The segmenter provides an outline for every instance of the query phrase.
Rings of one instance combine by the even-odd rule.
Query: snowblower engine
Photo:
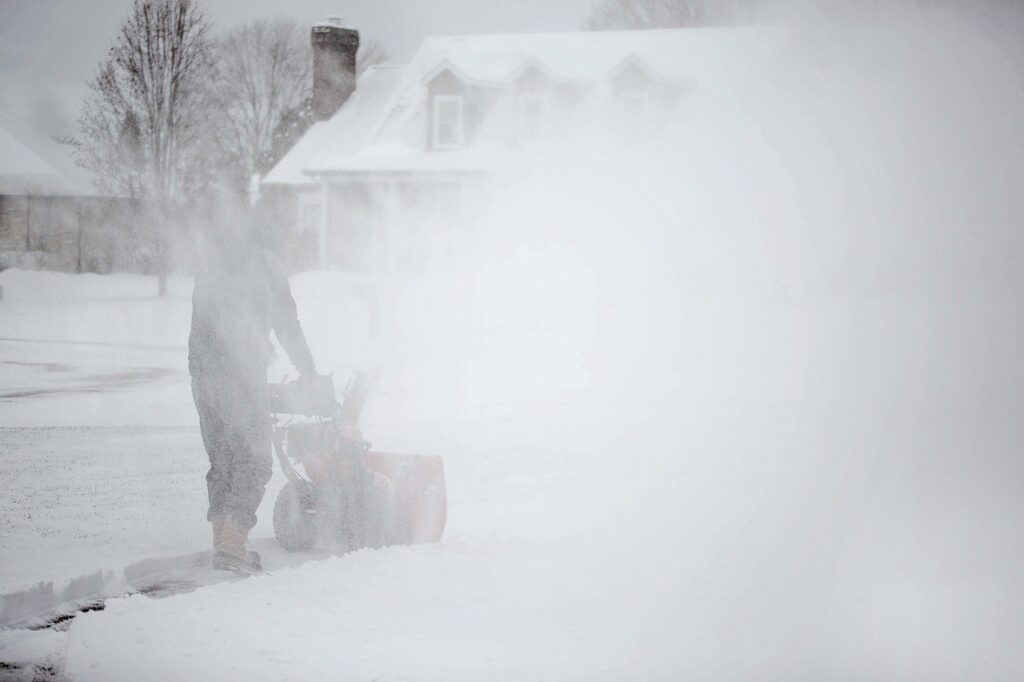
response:
[[[273,444],[280,465],[288,481],[275,500],[273,520],[277,539],[287,551],[307,551],[318,544],[326,550],[341,551],[398,544],[414,544],[440,541],[446,522],[446,492],[442,458],[437,456],[376,452],[358,430],[358,419],[376,374],[356,373],[346,388],[343,401],[337,403],[332,376],[271,385],[271,410],[274,417]]]

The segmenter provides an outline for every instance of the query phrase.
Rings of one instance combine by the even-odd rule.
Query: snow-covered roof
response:
[[[0,114],[0,195],[90,196],[98,193],[89,179],[88,174],[74,165],[66,145],[41,137],[5,115]]]
[[[395,88],[405,71],[405,67],[395,66],[375,66],[367,69],[358,80],[354,93],[335,115],[328,120],[315,123],[262,180],[267,184],[303,184],[311,181],[303,170],[355,154],[369,145]]]
[[[411,72],[426,74],[443,59],[452,63],[470,78],[495,82],[507,82],[526,61],[533,60],[546,67],[548,72],[562,78],[593,82],[602,80],[625,59],[632,55],[641,59],[662,77],[689,78],[720,69],[723,58],[740,58],[749,53],[746,48],[770,35],[772,30],[761,27],[728,27],[621,31],[482,35],[428,37],[412,61]]]
[[[400,172],[410,172],[427,171],[470,172],[485,170],[495,167],[508,152],[500,148],[478,146],[465,149],[447,151],[442,154],[425,154],[422,149],[409,146],[399,142],[392,143],[386,142],[372,145],[350,156],[329,160],[316,167],[317,173]]]
[[[657,80],[668,83],[698,83],[727,88],[732,75],[765,66],[765,56],[779,44],[784,31],[774,27],[753,26],[624,31],[443,36],[427,37],[408,66],[370,69],[359,79],[355,93],[330,120],[316,124],[268,175],[263,182],[302,184],[323,173],[395,170],[468,170],[494,157],[489,152],[469,150],[425,154],[421,139],[425,130],[421,116],[426,104],[426,83],[447,68],[468,83],[507,86],[532,65],[560,82],[603,83],[629,64],[640,64]]]

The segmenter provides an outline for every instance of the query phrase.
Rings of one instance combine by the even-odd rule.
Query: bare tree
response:
[[[233,29],[217,41],[217,96],[225,134],[220,138],[225,160],[238,183],[244,188],[252,176],[264,171],[263,163],[271,148],[274,133],[284,114],[299,107],[309,96],[312,68],[308,34],[290,19],[278,19],[273,21],[257,20]]]
[[[380,43],[369,39],[361,44],[357,57],[357,77],[362,74],[370,67],[386,62],[390,57],[383,48]]]
[[[595,0],[586,23],[586,28],[593,30],[670,28],[744,23],[752,21],[771,4],[773,0]]]
[[[154,258],[159,279],[158,294],[164,296],[169,265],[167,242],[174,205],[207,180],[209,126],[205,125],[210,112],[211,47],[208,26],[201,8],[195,0],[134,0],[106,57],[93,80],[79,122],[78,161],[94,171],[103,188],[142,200],[155,209]]]

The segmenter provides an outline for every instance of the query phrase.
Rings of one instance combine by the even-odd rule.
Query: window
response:
[[[620,117],[622,121],[627,127],[642,126],[648,123],[651,109],[649,96],[643,92],[621,93],[617,98]]]
[[[532,93],[519,95],[517,103],[517,120],[519,140],[523,143],[527,143],[537,140],[545,132],[548,121],[548,97],[543,94]]]
[[[436,149],[456,149],[463,145],[464,126],[463,121],[463,97],[456,95],[436,95],[433,99],[433,125],[432,146]]]

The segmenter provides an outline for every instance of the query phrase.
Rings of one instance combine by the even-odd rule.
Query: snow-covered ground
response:
[[[173,279],[169,298],[154,298],[152,278],[6,271],[0,275],[5,336],[0,343],[0,434],[0,469],[6,493],[0,502],[5,523],[0,564],[0,593],[12,592],[45,580],[59,584],[90,572],[115,569],[142,558],[194,551],[207,543],[205,476],[206,465],[185,362],[192,286],[188,279]],[[307,274],[294,283],[302,317],[321,372],[335,373],[341,385],[355,361],[365,367],[381,358],[368,357],[366,310],[358,296],[350,296],[342,278]],[[379,448],[446,453],[454,430],[423,422],[423,406],[411,406],[385,378],[365,415],[365,430]],[[284,478],[275,470],[255,535],[270,536],[269,507]],[[294,373],[283,356],[272,365],[269,377],[279,380]],[[435,399],[427,389],[419,402],[431,404]],[[477,426],[459,427],[463,440]],[[461,493],[456,487],[452,502],[457,505]],[[500,462],[492,453],[489,467]],[[342,292],[329,297],[323,290]]]
[[[384,447],[444,454],[451,506],[448,533],[439,545],[367,551],[282,568],[259,578],[209,586],[163,600],[137,595],[108,601],[105,610],[78,615],[67,631],[0,631],[0,661],[48,665],[76,680],[341,677],[355,679],[502,679],[751,678],[763,673],[938,678],[1005,677],[1024,662],[1011,646],[1020,630],[1020,469],[1011,453],[1015,428],[997,413],[947,431],[935,426],[966,407],[951,393],[922,412],[902,401],[875,407],[854,395],[866,387],[832,366],[832,350],[880,371],[918,372],[912,351],[890,353],[878,337],[883,331],[923,345],[943,320],[906,319],[909,304],[864,303],[853,343],[850,313],[817,306],[812,328],[802,306],[756,304],[745,321],[720,315],[715,342],[688,350],[719,368],[724,357],[753,364],[733,367],[716,386],[697,364],[687,369],[690,385],[703,388],[662,415],[637,393],[614,405],[646,404],[646,416],[624,408],[616,420],[594,421],[592,412],[552,414],[511,401],[505,415],[471,407],[463,392],[440,402],[411,395],[402,380],[382,381],[382,394],[367,409],[366,433]],[[1,276],[6,337],[63,342],[6,345],[6,363],[1,401],[4,534],[0,554],[5,594],[46,579],[58,583],[146,558],[198,552],[206,547],[204,456],[195,426],[184,360],[188,281],[177,281],[169,300],[151,299],[152,280],[130,277],[105,278],[5,271]],[[336,307],[325,306],[325,290],[347,291],[333,275],[308,274],[294,280],[301,317],[326,368],[342,372],[340,359],[368,351],[327,352],[327,310],[348,310],[355,328],[362,305],[338,294]],[[282,480],[274,474],[255,535],[270,537],[268,506]],[[736,333],[771,321],[774,335],[747,344]],[[109,380],[143,366],[167,370],[135,382]],[[998,312],[975,313],[977,324],[992,324]],[[65,328],[51,321],[60,314],[78,322]],[[914,420],[924,418],[935,431],[927,434]],[[112,330],[134,320],[127,336]],[[944,330],[953,345],[959,325]]]
[[[0,592],[9,596],[41,591],[51,599],[33,602],[51,608],[63,598],[101,597],[125,583],[121,570],[144,559],[185,555],[208,547],[209,529],[205,519],[205,457],[198,431],[185,363],[190,310],[190,281],[173,279],[169,298],[154,299],[152,278],[116,275],[107,277],[7,271],[0,275],[5,320],[0,403],[0,467],[5,493],[0,501],[4,523],[0,552]],[[492,564],[497,556],[488,548],[523,542],[523,524],[556,537],[576,521],[572,515],[550,515],[545,491],[579,489],[580,458],[589,448],[586,434],[565,433],[536,415],[528,424],[516,416],[490,417],[438,397],[451,389],[452,380],[445,368],[427,367],[415,373],[434,383],[411,400],[387,372],[365,413],[364,431],[382,449],[443,453],[448,473],[451,557],[441,547],[395,550],[394,558],[415,574],[417,557],[440,557],[441,565],[482,554]],[[383,359],[370,351],[366,304],[339,276],[310,274],[298,277],[293,284],[302,319],[321,370],[344,378],[352,363],[375,364]],[[65,633],[14,631],[0,632],[0,660],[13,664],[64,662]],[[284,477],[275,469],[253,536],[271,538],[270,507]],[[283,357],[269,371],[273,379],[289,374]],[[358,559],[372,564],[393,551],[387,550]],[[439,408],[450,414],[447,422],[432,418]],[[536,458],[537,452],[552,452],[552,458]],[[462,571],[478,570],[472,560]]]

